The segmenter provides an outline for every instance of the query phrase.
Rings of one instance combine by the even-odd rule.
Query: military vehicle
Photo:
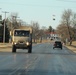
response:
[[[32,53],[32,27],[28,26],[22,26],[17,29],[15,29],[13,30],[12,43],[12,52],[16,52],[16,49],[25,49],[23,50],[27,49],[28,51],[28,53]]]

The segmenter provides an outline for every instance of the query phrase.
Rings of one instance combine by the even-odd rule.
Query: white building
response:
[[[60,38],[59,34],[58,34],[55,32],[47,32],[46,34],[48,35],[47,39],[48,38],[52,40],[60,40]]]

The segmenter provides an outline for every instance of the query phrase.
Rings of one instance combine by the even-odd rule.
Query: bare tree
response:
[[[66,43],[66,39],[70,38],[69,37],[68,31],[68,27],[64,24],[59,24],[61,25],[58,25],[56,32],[57,30],[57,32],[60,36],[62,41]],[[71,36],[74,34],[72,30],[72,28],[73,27],[69,26],[71,34],[73,34]]]
[[[38,22],[33,22],[31,23],[33,30],[33,37],[35,43],[37,38],[38,40],[39,30],[39,26]]]
[[[67,26],[69,36],[70,44],[71,46],[72,42],[72,38],[70,30],[70,26],[72,21],[72,10],[70,9],[66,10],[65,10],[62,15],[62,20],[61,24],[63,24]]]
[[[11,14],[8,18],[8,26],[10,30],[12,30],[18,27],[19,25],[17,18],[18,18],[18,13],[11,13]]]
[[[72,24],[71,25],[73,28],[74,35],[73,36],[75,41],[76,39],[76,13],[73,14]]]
[[[45,26],[41,26],[43,27],[40,29],[41,41],[48,39],[47,38],[47,34],[45,33],[49,31],[48,30]]]

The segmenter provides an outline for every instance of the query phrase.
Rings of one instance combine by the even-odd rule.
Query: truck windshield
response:
[[[30,32],[29,31],[21,30],[15,30],[14,35],[15,36],[27,36],[28,37]]]

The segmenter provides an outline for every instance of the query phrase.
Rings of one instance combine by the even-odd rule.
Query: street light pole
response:
[[[0,11],[0,25],[2,21],[2,16]],[[1,11],[1,7],[0,9]]]
[[[6,18],[6,14],[9,13],[5,11],[2,13],[5,13],[4,25],[4,29],[3,38],[3,43],[5,43],[5,30]]]

